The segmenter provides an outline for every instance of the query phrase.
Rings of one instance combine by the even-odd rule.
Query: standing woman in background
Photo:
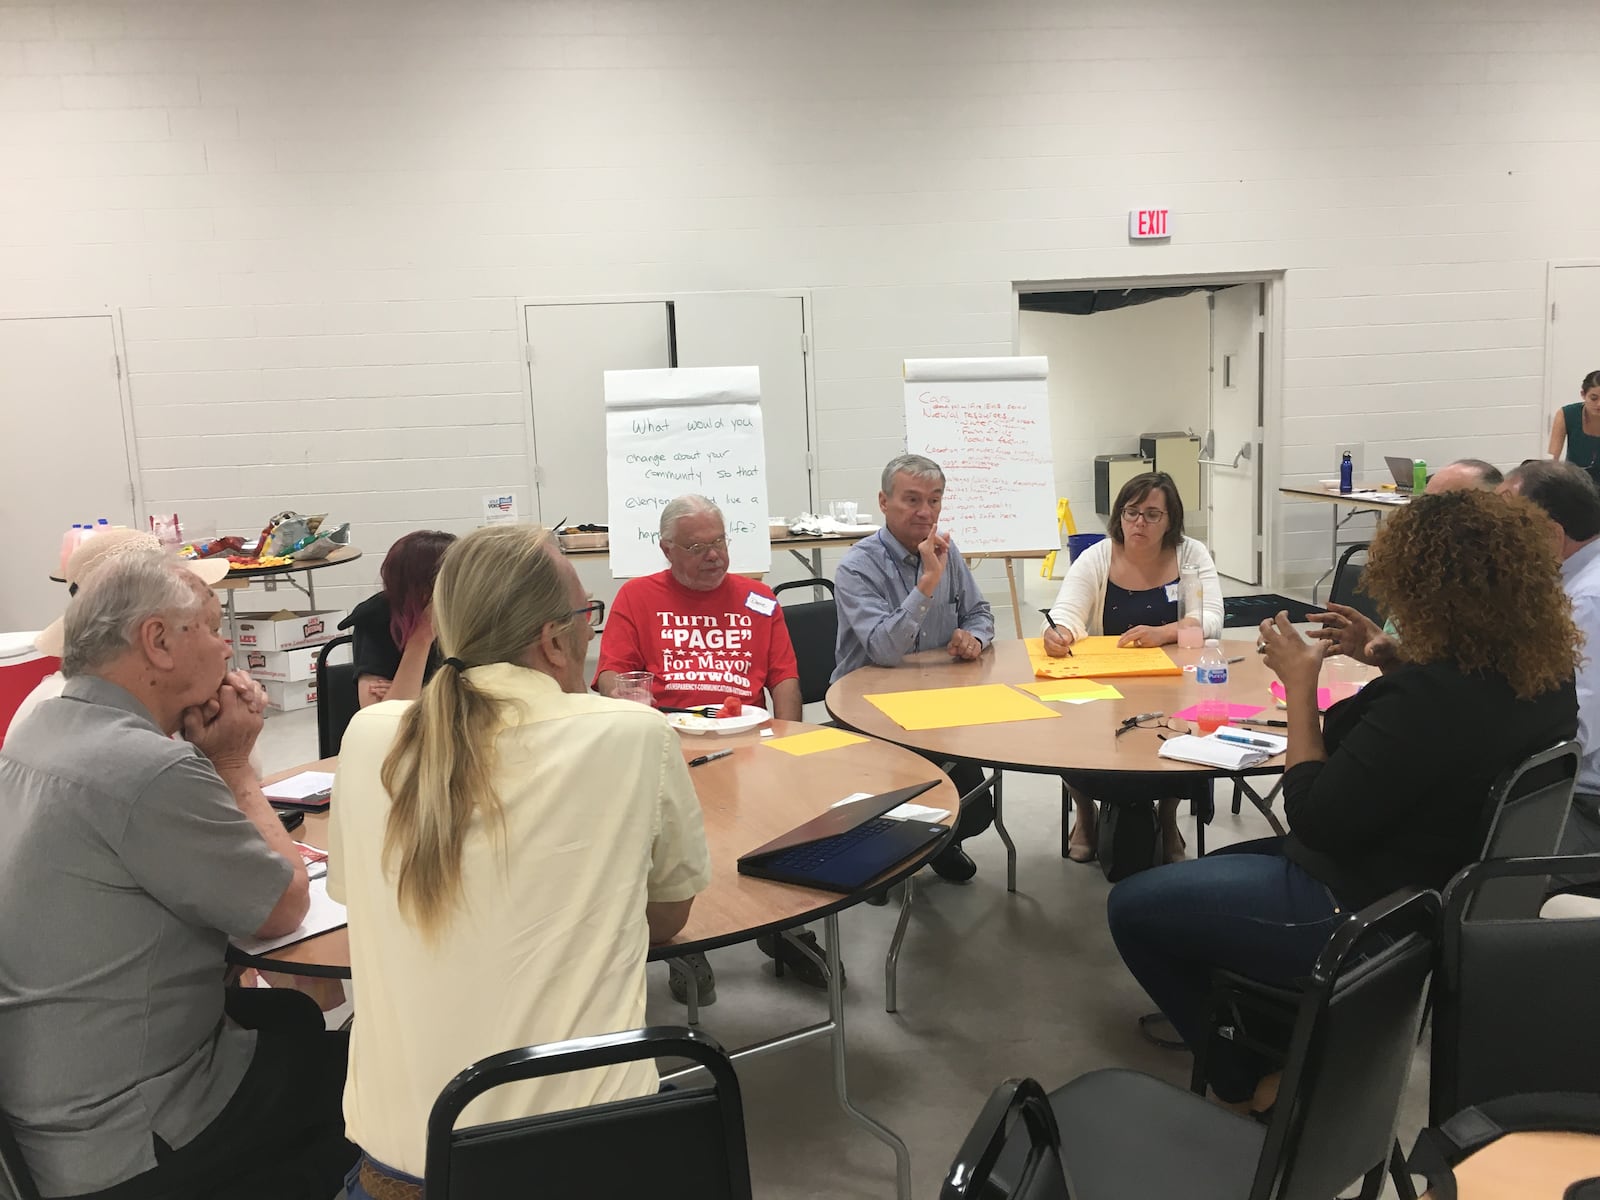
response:
[[[1131,477],[1117,495],[1108,522],[1108,537],[1074,557],[1050,614],[1051,623],[1042,632],[1045,651],[1056,658],[1068,654],[1073,642],[1087,636],[1117,636],[1119,646],[1152,647],[1175,644],[1178,638],[1180,570],[1191,569],[1198,574],[1202,591],[1203,637],[1219,638],[1225,616],[1220,582],[1211,556],[1202,542],[1184,535],[1184,506],[1174,481],[1164,472],[1150,472]],[[1069,838],[1068,857],[1077,862],[1091,861],[1096,855],[1097,830],[1095,800],[1129,802],[1158,797],[1160,788],[1174,786],[1171,777],[1117,772],[1066,772],[1063,777],[1078,815]],[[1200,799],[1197,794],[1161,798],[1159,810],[1167,861],[1181,857],[1184,841],[1176,823],[1180,799]]]
[[[1600,485],[1600,369],[1585,375],[1580,386],[1580,400],[1562,407],[1554,418],[1549,447],[1550,457],[1560,459],[1565,447],[1565,460],[1582,468]]]
[[[446,549],[456,540],[456,535],[438,530],[421,530],[404,535],[391,546],[379,570],[383,590],[358,604],[338,627],[354,631],[353,662],[356,672],[359,703],[363,708],[383,700],[415,699],[439,665],[432,616],[432,601],[435,580]]]

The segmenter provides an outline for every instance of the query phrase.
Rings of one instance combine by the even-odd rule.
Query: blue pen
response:
[[[1218,731],[1213,735],[1220,741],[1256,748],[1276,751],[1275,743],[1235,733],[1229,733]]]

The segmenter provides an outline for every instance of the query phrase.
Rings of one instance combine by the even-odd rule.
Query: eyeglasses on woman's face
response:
[[[583,617],[589,628],[598,630],[603,624],[606,606],[604,601],[593,600],[581,608],[572,610],[570,615],[575,618]]]
[[[1153,526],[1163,523],[1168,517],[1164,509],[1157,508],[1135,509],[1130,507],[1122,510],[1121,517],[1124,523],[1129,524],[1141,523]]]

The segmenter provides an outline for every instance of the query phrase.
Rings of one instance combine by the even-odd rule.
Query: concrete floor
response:
[[[1096,866],[1074,864],[1059,858],[1059,785],[1056,779],[1009,773],[1005,809],[1019,852],[1019,891],[1005,892],[1003,846],[992,832],[966,844],[981,870],[974,883],[954,887],[924,870],[899,969],[899,1014],[883,1012],[883,961],[898,909],[856,906],[839,917],[848,977],[846,1004],[850,1091],[859,1106],[899,1134],[911,1148],[915,1196],[933,1197],[959,1143],[994,1085],[1010,1075],[1031,1075],[1050,1088],[1094,1068],[1115,1065],[1141,1069],[1184,1086],[1189,1072],[1189,1055],[1155,1048],[1140,1037],[1134,1020],[1152,1007],[1120,962],[1105,927],[1104,906],[1109,886]],[[766,1199],[889,1197],[895,1193],[892,1152],[841,1112],[833,1098],[828,1044],[820,1041],[740,1063],[755,1193]],[[790,978],[773,979],[769,961],[750,945],[713,953],[719,1000],[702,1013],[702,1027],[731,1049],[824,1018],[825,997]],[[269,771],[315,757],[315,715],[308,711],[270,719],[260,747]],[[1268,834],[1268,826],[1249,806],[1236,818],[1223,805],[1207,837],[1211,846]],[[649,1021],[682,1024],[685,1010],[667,994],[665,965],[650,967]],[[1401,1124],[1406,1145],[1425,1116],[1425,1055],[1420,1051]]]

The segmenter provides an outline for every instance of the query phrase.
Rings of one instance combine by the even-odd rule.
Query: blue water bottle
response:
[[[1349,451],[1343,453],[1340,465],[1339,486],[1339,493],[1344,494],[1352,493],[1353,488],[1353,461]]]

